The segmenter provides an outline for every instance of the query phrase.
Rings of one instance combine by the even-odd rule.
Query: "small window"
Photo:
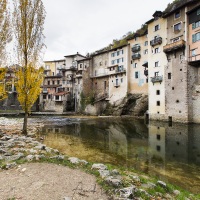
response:
[[[48,85],[50,85],[50,81],[48,81]]]
[[[123,83],[123,78],[121,78],[121,83]]]
[[[174,15],[175,19],[180,18],[180,11],[177,11]]]
[[[56,97],[56,100],[59,100],[59,96],[58,95],[54,97]]]
[[[135,77],[136,79],[139,78],[138,72],[135,72]]]
[[[46,100],[47,95],[43,95],[43,99]]]
[[[144,46],[148,46],[148,41],[145,41]]]
[[[155,67],[159,67],[159,61],[158,61],[156,62],[155,63]]]
[[[174,31],[180,31],[181,29],[181,23],[177,23],[179,24],[174,25]]]
[[[156,72],[154,73],[155,77],[159,76],[159,72]]]
[[[148,49],[145,49],[144,52],[144,54],[148,54]]]
[[[154,54],[159,53],[159,48],[155,48],[154,53],[156,53]]]
[[[171,73],[168,73],[168,79],[171,79]]]
[[[160,90],[156,90],[156,95],[160,95]]]
[[[80,68],[82,68],[82,64],[80,64]]]
[[[137,68],[137,65],[139,64],[135,63],[134,66],[134,68]]]
[[[158,106],[160,106],[160,101],[157,101],[156,104]]]
[[[197,10],[197,15],[200,15],[200,9]]]
[[[158,31],[160,29],[159,26],[160,25],[156,25],[154,28],[155,31]]]
[[[156,146],[157,151],[161,151],[161,146]]]
[[[192,49],[194,50],[191,50],[191,55],[194,56],[196,55],[196,49]]]
[[[160,140],[161,138],[161,137],[158,133],[157,135],[157,140]]]

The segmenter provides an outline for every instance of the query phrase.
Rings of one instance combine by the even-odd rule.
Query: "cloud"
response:
[[[43,0],[47,14],[45,25],[45,31],[47,50],[46,49],[45,59],[50,60],[59,59],[68,54],[72,54],[78,52],[85,54],[87,52],[91,52],[103,47],[111,43],[113,39],[118,39],[129,31],[134,31],[151,18],[153,13],[157,10],[164,10],[168,3],[173,0],[144,0],[140,1],[130,0],[73,0]]]

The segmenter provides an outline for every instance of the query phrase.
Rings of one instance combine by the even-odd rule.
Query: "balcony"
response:
[[[104,77],[110,75],[106,72],[102,72],[104,73],[97,73],[93,75],[91,73],[90,77],[93,78]]]
[[[148,76],[148,70],[144,70],[144,75],[147,76]]]
[[[77,67],[75,66],[71,66],[70,69],[73,70],[77,70]]]
[[[48,92],[48,90],[47,89],[43,89],[42,93],[45,94],[49,93]]]
[[[150,41],[150,45],[153,46],[154,46],[162,44],[162,38],[160,37],[156,37],[156,38]]]
[[[125,73],[126,71],[126,69],[115,69],[115,73]]]
[[[157,82],[160,82],[160,84],[163,80],[163,76],[154,76],[156,77],[151,77],[151,81],[153,84]]]
[[[194,55],[190,57],[189,58],[189,65],[197,67],[200,67],[200,54],[196,54],[198,55]]]
[[[117,88],[118,87],[120,87],[120,83],[115,82],[114,84],[113,82],[113,86]]]
[[[179,40],[179,41],[171,43],[172,44],[168,44],[163,47],[163,51],[166,53],[167,53],[180,49],[184,49],[185,47],[185,41],[183,40]]]
[[[137,53],[132,55],[132,60],[140,59],[141,58],[141,54]]]
[[[66,66],[61,66],[57,68],[58,70],[65,71],[67,70]]]
[[[132,52],[136,52],[140,51],[141,47],[138,45],[134,45],[132,48]]]

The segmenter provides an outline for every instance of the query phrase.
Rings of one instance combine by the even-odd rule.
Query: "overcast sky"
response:
[[[113,39],[119,39],[129,31],[134,31],[141,27],[145,22],[152,18],[152,14],[157,10],[163,11],[169,3],[170,3],[174,0],[43,0],[47,14],[44,33],[46,38],[45,43],[47,47],[44,60],[51,60],[62,59],[64,55],[69,55],[78,52],[84,55],[88,52],[89,53],[102,48],[111,43]]]

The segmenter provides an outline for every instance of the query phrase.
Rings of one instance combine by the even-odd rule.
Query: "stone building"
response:
[[[74,101],[75,95],[74,91],[75,81],[75,77],[78,65],[78,61],[84,58],[86,58],[78,53],[77,54],[69,55],[65,56],[65,58],[60,60],[50,61],[46,61],[45,64],[45,71],[44,69],[45,74],[44,81],[42,87],[42,92],[40,96],[40,110],[43,111],[51,111],[62,112],[60,113],[67,111],[74,111],[75,102]]]

